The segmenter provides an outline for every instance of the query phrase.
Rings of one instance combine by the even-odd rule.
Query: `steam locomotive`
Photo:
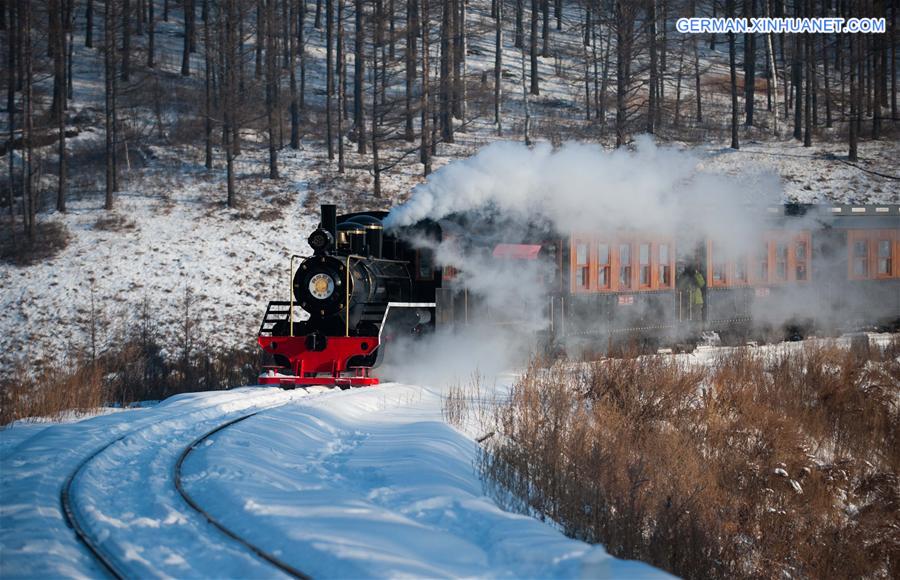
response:
[[[900,329],[900,205],[826,206],[792,204],[764,209],[765,228],[743,244],[754,249],[734,253],[723,240],[639,231],[624,227],[562,235],[542,223],[528,228],[505,228],[501,216],[475,227],[464,214],[387,231],[382,224],[387,212],[360,212],[337,216],[335,205],[322,205],[320,226],[307,238],[311,253],[292,257],[289,300],[269,302],[257,340],[273,362],[259,378],[262,384],[357,386],[376,385],[379,379],[369,375],[393,341],[429,333],[440,327],[464,327],[474,322],[510,325],[537,316],[542,322],[535,344],[575,357],[604,352],[626,343],[654,346],[694,344],[701,334],[713,332],[731,344],[749,340],[798,339],[813,333],[835,333],[859,328]],[[541,304],[496,303],[469,286],[465,265],[443,266],[435,261],[435,247],[450,240],[465,247],[462,255],[490,261],[513,272],[537,263],[546,274]],[[695,282],[681,284],[687,270]]]
[[[378,379],[369,375],[369,370],[380,362],[383,342],[389,337],[421,334],[434,329],[435,291],[441,281],[428,252],[416,249],[396,235],[385,234],[382,222],[387,212],[363,212],[337,216],[335,205],[321,205],[321,222],[307,239],[312,255],[292,256],[290,300],[269,302],[257,341],[276,363],[260,377],[261,384],[361,386],[378,384]],[[418,232],[437,238],[433,227],[423,223]]]

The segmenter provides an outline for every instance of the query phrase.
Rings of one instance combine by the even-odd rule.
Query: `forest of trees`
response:
[[[72,161],[67,140],[87,123],[103,131],[102,162],[106,209],[114,208],[122,170],[140,143],[188,143],[204,149],[206,168],[224,165],[227,206],[240,204],[235,187],[235,160],[246,146],[267,148],[268,177],[279,178],[279,152],[305,142],[319,145],[336,173],[344,172],[350,155],[365,160],[374,179],[373,196],[381,197],[384,176],[400,163],[418,163],[426,176],[442,144],[453,143],[458,133],[480,127],[496,137],[530,140],[541,135],[534,122],[540,110],[577,138],[627,145],[633,134],[647,132],[679,139],[728,138],[736,149],[746,131],[795,137],[807,146],[823,137],[846,140],[849,163],[858,160],[860,139],[881,139],[897,122],[897,3],[887,0],[13,0],[0,0],[2,43],[2,87],[6,92],[2,149],[7,174],[1,189],[12,226],[32,236],[38,210],[66,211]],[[888,34],[682,35],[673,29],[676,18],[694,15],[743,16],[874,16],[887,18]],[[548,82],[579,87],[564,96],[546,97]],[[86,121],[73,111],[96,110]],[[552,64],[558,78],[539,73]],[[477,57],[483,66],[476,70],[469,63]]]

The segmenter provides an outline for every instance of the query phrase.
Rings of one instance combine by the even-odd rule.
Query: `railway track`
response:
[[[220,522],[206,510],[188,493],[183,484],[182,477],[182,468],[186,460],[194,450],[210,437],[234,425],[257,415],[258,411],[228,421],[207,432],[195,440],[181,452],[174,469],[174,480],[176,489],[187,504],[206,519],[211,525],[230,538],[245,547],[264,560],[290,576],[304,580],[311,580],[310,576],[256,546],[240,536]]]
[[[88,464],[110,447],[122,441],[134,432],[130,432],[117,438],[96,450],[82,461],[77,467],[66,479],[63,485],[60,496],[60,502],[66,523],[74,532],[80,543],[85,546],[95,559],[110,576],[119,579],[123,579],[127,577],[121,565],[107,551],[100,542],[86,530],[77,514],[72,492],[75,482]]]
[[[126,433],[97,449],[80,462],[65,480],[60,493],[60,503],[66,524],[72,529],[78,540],[91,554],[104,571],[113,578],[122,579],[133,577],[117,555],[110,550],[108,540],[102,540],[91,533],[79,509],[74,492],[76,484],[89,465],[99,456],[112,447],[143,429],[143,428]],[[186,491],[182,478],[182,469],[187,459],[194,450],[210,437],[232,426],[259,414],[262,411],[258,409],[221,423],[194,440],[180,452],[173,471],[174,484],[179,494],[186,504],[215,529],[259,558],[290,577],[305,580],[312,578],[295,567],[288,564],[242,537],[227,527],[213,516],[192,496]]]

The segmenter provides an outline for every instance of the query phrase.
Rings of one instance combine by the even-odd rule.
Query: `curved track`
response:
[[[77,505],[74,499],[73,488],[77,480],[91,462],[108,449],[133,435],[137,431],[130,431],[97,449],[81,461],[73,472],[66,478],[60,493],[60,503],[66,523],[74,532],[79,542],[87,548],[105,572],[117,579],[129,578],[126,567],[105,547],[105,543],[89,532],[78,514]],[[182,482],[181,471],[184,463],[192,451],[210,437],[229,427],[259,414],[259,409],[220,424],[196,439],[181,452],[174,468],[174,481],[176,489],[188,506],[199,514],[210,524],[226,536],[290,577],[306,580],[310,580],[310,576],[291,566],[246,540],[225,526],[205,510],[185,489]]]
[[[90,462],[113,445],[122,441],[132,433],[129,432],[101,447],[85,458],[66,479],[61,490],[60,499],[62,510],[66,523],[74,532],[79,542],[87,548],[105,571],[115,578],[123,580],[126,576],[123,570],[113,557],[104,550],[99,542],[85,530],[76,514],[72,497],[72,488],[76,479]]]
[[[231,420],[220,425],[199,437],[183,450],[176,463],[174,470],[174,478],[175,486],[179,493],[186,503],[199,513],[212,525],[228,537],[242,545],[264,560],[268,562],[290,576],[304,580],[310,580],[311,577],[247,541],[228,528],[206,511],[185,489],[182,480],[181,471],[184,463],[188,456],[209,437],[231,426],[257,415],[258,411]]]

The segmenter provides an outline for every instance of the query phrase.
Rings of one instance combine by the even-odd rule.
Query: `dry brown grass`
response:
[[[39,418],[58,418],[70,412],[83,413],[92,412],[103,406],[126,406],[134,402],[160,400],[178,393],[223,389],[255,383],[260,367],[259,353],[250,350],[197,348],[188,359],[164,358],[159,343],[132,339],[92,360],[89,356],[81,355],[67,362],[36,369],[23,364],[12,370],[8,377],[0,377],[0,427],[20,419]]]
[[[514,389],[509,403],[500,407],[496,417],[497,436],[489,441],[479,462],[483,472],[517,507],[554,519],[571,536],[602,543],[616,556],[643,560],[685,577],[897,577],[900,572],[900,519],[898,390],[900,383],[900,340],[883,351],[856,352],[830,345],[813,345],[765,358],[752,349],[736,349],[707,367],[686,366],[667,356],[609,360],[576,366],[531,367]]]
[[[126,406],[134,402],[163,399],[177,393],[223,389],[255,383],[263,362],[261,351],[254,348],[216,348],[211,346],[194,326],[192,306],[196,302],[190,292],[186,292],[184,300],[184,320],[178,321],[183,331],[180,335],[164,339],[154,330],[164,325],[156,318],[157,312],[148,300],[135,305],[136,316],[134,323],[115,334],[109,341],[91,341],[82,345],[72,345],[69,354],[56,353],[53,363],[41,366],[23,363],[0,377],[0,426],[23,418],[56,418],[71,411],[88,412],[110,405]],[[105,326],[105,317],[102,312],[92,313],[86,324],[86,335],[93,336]]]
[[[30,369],[25,365],[19,365],[13,372],[13,376],[0,382],[0,425],[4,425],[15,420],[27,417],[57,417],[66,412],[85,412],[95,409],[104,403],[106,391],[103,384],[101,367],[80,363],[75,365],[61,365],[37,371]]]

